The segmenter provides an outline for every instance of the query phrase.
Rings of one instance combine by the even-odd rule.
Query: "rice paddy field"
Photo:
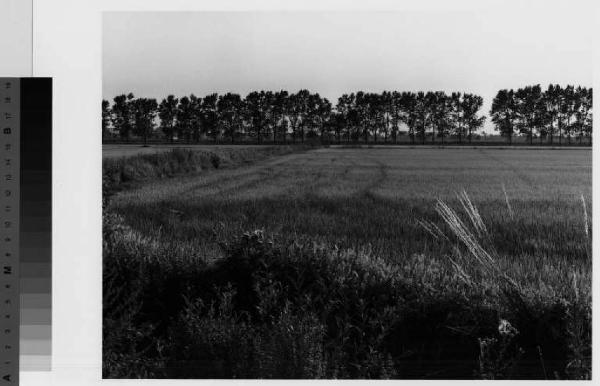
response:
[[[105,282],[107,262],[128,255],[144,262],[120,276],[135,279],[145,263],[179,284],[160,282],[175,306],[155,305],[127,318],[130,328],[142,329],[141,319],[151,331],[144,342],[129,342],[126,349],[105,336],[105,373],[113,376],[289,378],[445,378],[542,379],[585,378],[590,377],[592,157],[590,149],[394,148],[335,148],[291,152],[240,166],[147,181],[111,195],[105,211],[117,217],[122,231],[105,250]],[[148,363],[127,367],[141,369],[127,375],[114,363],[127,363],[127,352],[144,346]],[[163,280],[148,269],[148,289]],[[156,289],[139,296],[157,303]],[[153,346],[157,342],[173,351],[171,357]],[[273,299],[269,319],[264,315],[269,294]],[[105,323],[117,323],[118,316],[107,317],[105,297]],[[281,333],[277,342],[265,343],[274,332]],[[263,263],[239,263],[240,256]],[[243,293],[256,293],[256,298],[243,298]],[[226,277],[218,282],[208,285],[214,277]],[[252,346],[242,359],[231,352],[243,353]],[[217,362],[223,371],[211,372]]]

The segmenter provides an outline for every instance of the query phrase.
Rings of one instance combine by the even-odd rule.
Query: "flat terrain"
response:
[[[261,229],[279,234],[308,236],[312,239],[352,247],[368,246],[388,257],[397,257],[423,252],[432,241],[416,220],[425,219],[441,223],[434,209],[437,198],[452,202],[460,191],[465,190],[482,213],[483,219],[497,235],[500,249],[510,255],[561,255],[565,257],[575,257],[584,251],[579,245],[582,235],[582,194],[591,210],[591,150],[538,150],[385,148],[363,149],[318,149],[284,156],[243,168],[219,171],[203,175],[158,181],[114,197],[113,207],[133,226],[146,234],[161,234],[165,240],[189,243],[207,252],[206,259],[214,257],[216,243],[246,230]]]
[[[591,348],[591,151],[583,149],[542,150],[474,148],[414,148],[403,147],[337,148],[264,153],[261,159],[253,150],[208,149],[204,152],[171,152],[159,156],[104,160],[118,178],[129,170],[146,171],[154,180],[132,184],[110,197],[104,223],[104,373],[109,377],[224,378],[448,378],[589,379]],[[166,178],[157,172],[179,162],[188,175]],[[190,169],[186,165],[197,154],[198,160],[219,159],[228,160]],[[479,214],[458,199],[457,193],[465,191]],[[498,329],[505,320],[517,329],[513,333]],[[440,210],[446,202],[457,217]]]
[[[140,144],[104,144],[102,147],[102,153],[103,159],[112,158],[126,157],[144,154],[151,154],[163,152],[175,149],[184,149],[204,151],[225,150],[232,150],[246,148],[265,148],[271,146],[269,143],[262,145],[242,144],[230,145],[224,144],[220,145],[186,144],[152,144],[148,146],[144,146]],[[440,145],[413,145],[407,144],[399,145],[386,145],[382,144],[372,145],[363,145],[364,148],[375,147],[379,149],[438,149]],[[546,145],[542,148],[539,146],[531,146],[520,144],[517,150],[557,150],[574,151],[579,150],[588,151],[592,148],[580,147],[567,148],[566,146],[560,147],[551,147]],[[488,145],[481,147],[488,150],[515,150],[515,147],[506,146],[505,144],[493,145]],[[444,149],[456,149],[473,148],[477,147],[476,142],[472,145],[444,145]],[[331,149],[337,149],[344,148],[345,145],[331,145]]]
[[[165,144],[153,144],[146,147],[140,144],[104,144],[102,147],[102,153],[103,159],[133,156],[143,154],[152,154],[167,151],[174,149],[207,150],[222,150],[246,148],[261,147],[267,147],[267,145],[195,145],[177,144],[173,145]]]

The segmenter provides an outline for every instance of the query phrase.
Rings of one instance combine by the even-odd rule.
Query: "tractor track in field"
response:
[[[244,191],[248,191],[258,188],[265,189],[270,186],[273,186],[273,182],[289,174],[289,169],[288,165],[302,169],[305,165],[307,161],[306,154],[293,154],[279,158],[273,159],[255,166],[249,168],[245,168],[242,176],[249,177],[241,181],[239,180],[240,174],[233,175],[226,178],[228,186],[224,187],[222,179],[217,176],[212,179],[212,186],[210,186],[211,182],[206,183],[189,190],[192,199],[220,196],[227,197],[237,192]],[[210,192],[196,193],[200,189],[210,189]],[[310,176],[311,180],[316,177]]]
[[[342,170],[330,173],[329,178],[322,178],[328,174],[321,169],[310,179],[314,181],[307,190],[310,195],[319,195],[322,191],[335,186],[340,182],[340,179],[347,180],[352,180],[356,177],[352,172],[360,172],[364,166],[360,166],[357,161],[349,157],[343,157],[344,166]],[[381,186],[389,176],[388,173],[389,165],[376,159],[368,159],[374,163],[366,168],[375,168],[379,171],[374,178],[370,176],[366,180],[357,181],[353,190],[353,195],[373,194],[373,190]]]
[[[268,167],[270,168],[258,171],[258,175],[254,178],[250,179],[243,183],[232,186],[228,188],[222,189],[218,189],[218,192],[211,194],[196,196],[194,197],[209,197],[219,195],[224,197],[229,196],[234,193],[246,190],[250,190],[259,187],[261,184],[263,188],[267,186],[267,184],[278,179],[286,174],[286,169],[283,168],[278,170],[272,167]]]
[[[262,161],[256,164],[232,169],[226,169],[193,176],[186,176],[177,184],[180,186],[174,186],[173,181],[168,179],[156,181],[133,190],[121,192],[114,196],[116,200],[137,195],[144,195],[145,204],[154,203],[172,199],[175,195],[179,200],[186,199],[192,199],[200,197],[207,197],[234,191],[257,184],[262,181],[271,180],[282,175],[287,168],[282,168],[277,172],[265,178],[264,169],[277,170],[277,166],[283,163],[293,161],[303,154],[296,153]],[[203,190],[205,194],[199,193]],[[223,189],[219,188],[228,185]]]
[[[373,197],[375,193],[375,190],[381,186],[389,177],[388,171],[390,166],[379,160],[375,159],[374,161],[376,165],[378,171],[377,175],[373,178],[371,182],[357,192],[358,195]]]
[[[346,157],[349,159],[350,163],[344,169],[342,173],[342,177],[347,178],[348,175],[357,165],[356,161],[355,161],[351,158]]]

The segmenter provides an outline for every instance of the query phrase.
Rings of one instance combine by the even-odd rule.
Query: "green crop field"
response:
[[[127,349],[104,337],[119,360],[107,360],[109,376],[135,376],[152,367],[158,377],[268,377],[332,378],[584,378],[589,375],[591,266],[592,154],[590,149],[540,150],[471,148],[351,148],[337,147],[289,153],[238,166],[147,181],[113,193],[106,209],[125,228],[105,250],[105,263],[133,256],[138,262],[117,274],[137,280],[146,275],[141,285],[150,292],[135,295],[144,298],[140,320],[155,320],[147,326],[138,325],[132,316],[128,328],[135,328],[170,350],[179,361],[192,361],[194,370],[170,368],[150,341],[128,343]],[[251,270],[246,280],[219,270],[238,255],[266,261],[260,267],[240,265],[240,271]],[[127,363],[127,350],[145,348],[148,365],[138,362],[120,368],[113,363]],[[308,363],[285,366],[271,358],[289,354],[290,347]],[[311,290],[314,282],[327,290],[332,306],[323,306]],[[278,291],[277,301],[290,300],[268,306],[278,311],[265,311],[269,291]],[[244,289],[258,294],[258,299],[235,303]],[[332,321],[340,319],[357,330],[343,333]],[[157,290],[158,286],[171,295],[173,304],[156,298]],[[355,280],[347,275],[361,276],[356,289],[348,290],[342,282]],[[265,343],[271,331],[282,334],[282,343]],[[318,255],[333,265],[325,269],[310,259]],[[360,264],[354,271],[338,272],[344,264]],[[497,330],[507,320],[517,333]],[[212,358],[230,370],[211,370]],[[217,332],[226,331],[239,342],[230,342]],[[300,333],[281,328],[286,320]],[[280,257],[296,268],[281,268]],[[289,277],[302,278],[302,283],[290,281]],[[233,356],[232,352],[245,353],[243,358]],[[118,315],[108,321],[117,324]]]

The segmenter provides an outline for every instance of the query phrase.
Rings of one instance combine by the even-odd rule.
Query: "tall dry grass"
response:
[[[563,373],[575,379],[591,379],[591,288],[590,277],[582,275],[580,270],[575,268],[561,273],[572,281],[572,285],[563,287],[561,293],[554,293],[552,297],[539,297],[543,294],[534,294],[537,298],[532,299],[532,294],[526,287],[527,283],[519,283],[498,265],[499,258],[487,229],[477,209],[472,203],[467,193],[463,190],[458,196],[458,200],[463,210],[463,215],[468,221],[464,221],[459,213],[441,200],[437,201],[436,210],[445,222],[452,234],[467,253],[463,253],[458,246],[453,256],[448,256],[458,276],[470,286],[477,286],[484,291],[490,287],[490,283],[496,281],[499,287],[500,301],[516,309],[515,317],[523,319],[517,323],[533,323],[540,306],[551,309],[556,306],[560,307],[561,317],[565,323],[564,338],[568,348],[568,359]],[[512,373],[525,351],[519,346],[518,331],[505,319],[500,319],[501,339],[491,338],[480,339],[480,376],[487,378],[503,377]],[[587,250],[591,248],[585,200],[582,194],[581,198],[583,209],[583,229],[588,243]],[[536,346],[544,379],[548,379],[542,345],[538,341]],[[507,324],[513,331],[509,334],[501,332]],[[561,375],[556,370],[552,377],[560,379]]]

